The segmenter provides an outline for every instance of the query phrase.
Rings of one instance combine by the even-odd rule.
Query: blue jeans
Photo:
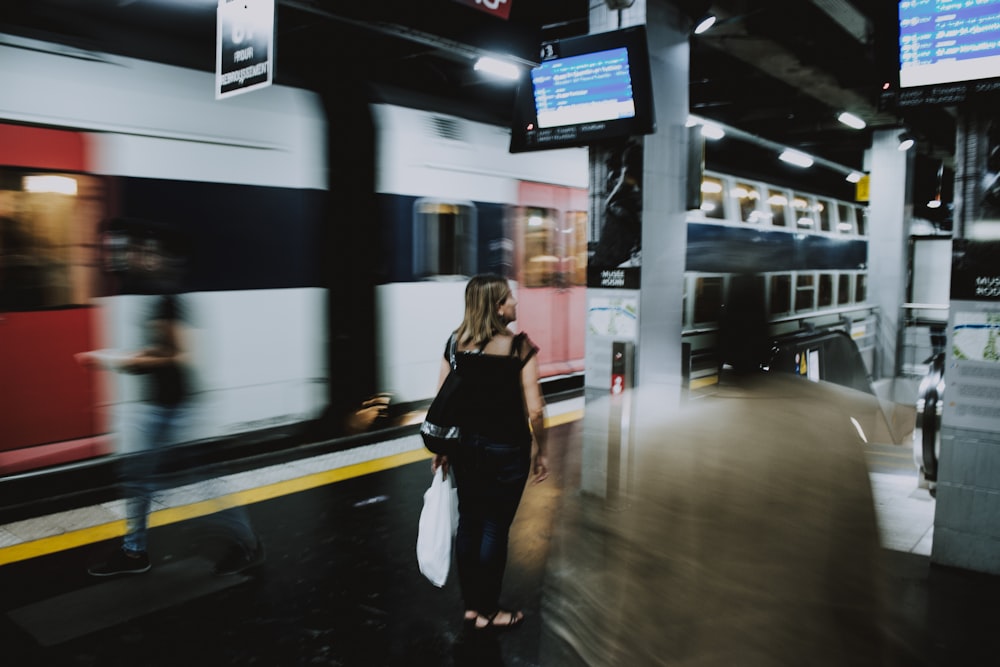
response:
[[[176,444],[178,430],[188,410],[183,406],[163,406],[155,404],[146,404],[143,409],[140,426],[141,436],[141,450],[127,456],[122,467],[123,485],[127,498],[126,505],[127,519],[126,534],[123,541],[123,548],[130,552],[146,552],[148,540],[148,519],[153,495],[160,489],[164,463],[171,445]],[[238,506],[215,514],[209,519],[231,534],[248,556],[256,547],[257,539],[244,506]]]
[[[500,592],[507,558],[509,532],[529,474],[530,464],[530,447],[493,442],[478,435],[463,436],[458,454],[450,458],[456,481],[459,500],[459,524],[456,539],[456,557],[459,580],[466,608],[490,615],[498,609]]]
[[[127,495],[127,527],[123,545],[126,550],[133,552],[143,552],[147,551],[148,516],[153,494],[158,490],[157,476],[165,455],[165,450],[174,440],[183,415],[183,406],[144,405],[140,424],[141,438],[140,450],[127,456],[123,466],[123,485]]]

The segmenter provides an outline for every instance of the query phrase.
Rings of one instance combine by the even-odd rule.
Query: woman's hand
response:
[[[432,463],[432,472],[436,473],[437,469],[441,466],[443,469],[443,474],[445,479],[447,479],[449,468],[449,464],[447,456],[438,454],[434,456]]]
[[[549,471],[547,458],[544,454],[539,454],[534,457],[532,469],[533,469],[534,477],[532,484],[537,484],[543,481],[549,477]]]

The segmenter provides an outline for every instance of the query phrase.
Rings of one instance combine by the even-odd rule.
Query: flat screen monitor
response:
[[[620,30],[548,42],[542,45],[542,62],[522,76],[516,96],[510,150],[519,152],[588,145],[605,139],[652,133],[655,128],[648,50],[644,26],[637,26]]]
[[[1000,0],[901,0],[898,4],[898,64],[899,86],[902,90],[1000,79]],[[992,86],[979,86],[978,89],[986,89]],[[965,93],[956,89],[955,93]]]

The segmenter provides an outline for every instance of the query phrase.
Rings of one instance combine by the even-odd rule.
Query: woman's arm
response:
[[[522,368],[522,384],[524,391],[525,404],[532,433],[535,449],[533,468],[535,476],[533,483],[538,483],[545,480],[549,475],[547,456],[547,435],[544,423],[545,411],[545,404],[539,380],[539,368],[536,356],[532,355]]]

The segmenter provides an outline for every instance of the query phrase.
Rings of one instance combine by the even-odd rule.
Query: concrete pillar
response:
[[[913,214],[908,194],[912,161],[909,151],[898,151],[898,137],[900,129],[874,131],[871,151],[869,219],[869,301],[879,307],[879,327],[875,363],[872,372],[875,380],[892,380],[898,375],[902,316],[901,306],[906,300],[908,223]]]
[[[639,138],[643,148],[643,170],[640,285],[638,289],[588,288],[588,314],[615,308],[636,318],[629,333],[612,336],[588,326],[586,362],[587,404],[583,427],[583,453],[585,461],[581,483],[584,490],[614,503],[619,493],[626,491],[632,465],[631,432],[644,415],[655,415],[676,405],[681,396],[682,374],[681,342],[684,274],[686,251],[685,195],[688,152],[687,137],[690,19],[680,13],[668,0],[638,0],[627,10],[609,10],[604,0],[592,0],[589,32],[598,33],[645,23],[650,59],[656,122],[656,133]],[[633,379],[643,391],[610,396],[612,350],[615,342],[630,344],[634,350]],[[592,148],[592,184],[601,182],[601,173]]]

